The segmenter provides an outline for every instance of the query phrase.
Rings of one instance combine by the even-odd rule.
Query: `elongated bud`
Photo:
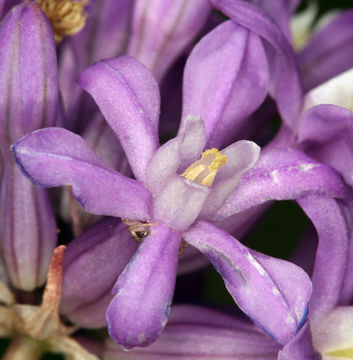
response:
[[[126,225],[121,223],[118,219],[105,219],[93,226],[79,237],[69,244],[65,252],[61,308],[61,312],[78,325],[90,328],[103,327],[106,323],[105,315],[109,303],[113,297],[112,292],[113,287],[116,280],[133,255],[136,250],[138,245],[129,232]]]
[[[4,258],[11,281],[15,286],[24,290],[30,290],[44,283],[52,253],[56,243],[56,226],[47,196],[46,191],[30,183],[23,175],[14,163],[10,151],[10,145],[27,132],[47,126],[53,126],[59,112],[55,47],[52,30],[37,3],[29,0],[11,10],[3,21],[0,26],[0,151],[2,158],[1,168],[2,174],[0,185],[1,189],[0,204],[0,240]]]

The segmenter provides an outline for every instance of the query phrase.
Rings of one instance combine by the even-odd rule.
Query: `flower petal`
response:
[[[210,216],[222,206],[227,198],[235,189],[242,175],[249,169],[254,166],[260,155],[260,147],[253,142],[244,140],[241,140],[229,146],[221,152],[227,157],[227,164],[222,168],[218,172],[210,193],[205,203],[201,212],[201,217],[206,217]]]
[[[336,105],[343,107],[348,108],[352,106],[353,100],[353,69],[351,69],[331,79],[317,87],[308,92],[305,97],[303,107],[303,113],[309,109],[317,105],[325,104],[329,104]]]
[[[1,24],[0,29],[0,92],[1,96],[0,117],[0,138],[1,147],[7,148],[20,137],[31,131],[48,126],[54,126],[59,112],[56,53],[53,32],[46,18],[35,1],[28,1],[12,9]]]
[[[78,80],[79,85],[87,91],[93,97],[107,121],[117,135],[122,146],[128,158],[132,169],[137,179],[143,182],[147,166],[158,146],[158,127],[160,98],[158,86],[150,71],[141,63],[135,59],[128,56],[123,56],[116,58],[99,62],[86,69],[80,76]]]
[[[277,360],[299,360],[297,359],[306,360],[321,360],[322,358],[320,354],[314,349],[311,336],[310,328],[308,324],[303,326],[303,327],[289,343],[284,346],[282,350],[279,351]]]
[[[72,131],[80,133],[90,121],[91,116],[98,110],[90,96],[83,91],[76,83],[77,76],[86,68],[96,62],[117,56],[123,53],[126,48],[127,38],[129,34],[130,20],[133,2],[129,0],[110,1],[100,0],[85,2],[86,23],[84,27],[77,35],[66,38],[60,45],[59,71],[60,87],[64,105],[67,110],[65,127]]]
[[[8,273],[14,286],[23,290],[30,291],[39,286],[45,283],[50,262],[57,240],[57,234],[55,221],[46,190],[39,188],[27,180],[11,160],[2,166],[3,173],[1,183],[0,221],[1,237],[1,246]]]
[[[262,102],[266,96],[269,74],[267,61],[262,44],[258,36],[231,21],[227,21],[219,26],[203,38],[194,48],[187,61],[184,72],[183,101],[183,120],[189,113],[201,116],[205,122],[207,141],[207,147],[220,147],[230,140],[234,129],[238,124],[249,116]],[[181,130],[185,126],[182,122]]]
[[[353,112],[338,106],[330,105],[320,105],[312,108],[306,112],[302,119],[301,126],[298,133],[298,141],[300,141],[302,146],[309,155],[321,162],[330,165],[339,172],[350,186],[353,186],[353,151]]]
[[[305,91],[309,90],[347,70],[353,67],[353,50],[351,45],[353,37],[353,10],[349,10],[343,12],[319,32],[315,34],[307,45],[298,55],[298,62],[300,69]]]
[[[353,306],[340,306],[335,308],[318,323],[317,326],[313,327],[313,339],[315,347],[328,359],[336,359],[334,355],[328,353],[341,352],[345,350],[351,354],[353,347],[353,340],[352,336],[353,328]],[[341,356],[337,354],[338,359],[349,359],[351,356],[341,354]]]
[[[157,198],[154,199],[153,206],[153,213],[152,220],[163,223],[178,231],[182,231],[188,228],[197,218],[210,192],[210,187],[188,180],[178,175],[173,175]]]
[[[313,196],[309,196],[298,200],[299,204],[315,226],[319,239],[312,278],[313,286],[313,293],[309,308],[309,317],[312,323],[316,323],[330,311],[339,301],[346,271],[347,266],[349,242],[349,227],[346,220],[345,209],[336,200],[324,197]]]
[[[299,150],[287,148],[289,149],[276,149],[262,153],[259,160],[255,166],[243,175],[235,190],[228,198],[224,205],[213,216],[213,221],[220,221],[232,215],[272,200],[281,200],[296,199],[310,194],[325,195],[332,197],[344,198],[350,196],[350,192],[341,178],[331,167],[320,163],[307,156]]]
[[[226,232],[207,222],[200,222],[184,232],[183,236],[186,241],[201,251],[213,264],[224,280],[228,290],[238,305],[253,321],[261,326],[265,331],[283,345],[293,338],[305,319],[309,299],[312,291],[309,277],[302,269],[293,264],[283,260],[273,258],[256,252],[247,248]]]
[[[64,129],[58,128],[49,128],[34,132],[20,139],[12,148],[15,160],[25,175],[38,185],[48,187],[68,185],[72,185],[74,194],[84,209],[98,215],[107,215],[132,219],[144,220],[149,219],[149,208],[151,200],[151,195],[139,182],[128,178],[113,170],[103,163],[80,137]]]
[[[101,327],[106,325],[105,313],[109,304],[113,297],[111,293],[116,280],[133,255],[137,248],[137,243],[132,237],[125,224],[122,224],[118,219],[110,218],[101,221],[92,227],[70,243],[65,251],[63,267],[63,273],[62,296],[60,306],[60,311],[64,314],[72,321],[82,327],[89,328]]]
[[[294,54],[291,46],[278,27],[262,12],[260,8],[247,2],[235,0],[211,0],[212,5],[223,12],[238,24],[248,29],[262,37],[272,46],[275,51],[274,55],[269,63],[272,73],[271,79],[273,79],[274,94],[277,102],[279,111],[288,127],[292,129],[296,129],[296,123],[299,117],[302,104],[302,100],[303,92]]]
[[[173,62],[191,42],[195,36],[199,33],[205,23],[210,12],[210,6],[207,1],[201,0],[186,1],[184,0],[156,0],[152,1],[138,0],[135,3],[132,22],[132,32],[127,53],[136,58],[146,65],[158,80],[160,80]]]
[[[144,239],[137,252],[118,279],[113,291],[115,295],[108,309],[107,316],[109,333],[115,341],[127,348],[138,346],[146,346],[153,342],[159,336],[167,322],[174,290],[178,258],[178,251],[181,240],[180,234],[163,225],[152,225],[150,235]]]
[[[127,352],[120,346],[111,341],[107,341],[104,352],[104,360],[110,360],[120,359],[122,360],[133,359],[160,360],[171,360],[175,359],[184,360],[207,360],[244,359],[251,360],[258,359],[265,360],[275,359],[280,346],[260,331],[252,324],[213,310],[195,306],[176,305],[172,308],[169,322],[159,339],[153,344],[146,348],[136,348]]]
[[[190,115],[186,118],[184,130],[175,138],[162,145],[156,152],[149,163],[146,173],[145,180],[146,186],[154,196],[157,196],[169,180],[177,171],[182,172],[193,162],[199,158],[206,142],[204,124],[200,117]]]

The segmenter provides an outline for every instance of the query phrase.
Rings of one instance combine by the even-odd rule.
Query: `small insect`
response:
[[[128,226],[128,230],[129,230],[131,234],[137,242],[140,242],[149,234],[150,226],[157,225],[157,223],[142,222],[134,221],[126,219],[122,219],[123,223],[124,223]]]

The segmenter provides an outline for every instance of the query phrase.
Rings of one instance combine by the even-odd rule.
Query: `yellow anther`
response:
[[[41,8],[48,18],[53,28],[56,42],[60,42],[65,36],[73,35],[77,33],[84,27],[86,20],[86,16],[84,12],[84,7],[86,0],[79,1],[65,0],[39,0],[38,2]]]
[[[187,179],[198,183],[204,185],[208,186],[212,186],[213,183],[218,170],[225,165],[227,161],[227,157],[221,153],[218,149],[214,148],[206,150],[202,153],[202,157],[198,160],[189,166],[181,175]]]

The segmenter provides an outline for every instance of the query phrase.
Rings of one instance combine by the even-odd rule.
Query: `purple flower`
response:
[[[109,332],[115,340],[127,347],[148,345],[158,337],[167,321],[173,293],[179,250],[182,239],[197,248],[207,256],[224,278],[227,288],[243,311],[281,343],[286,343],[293,337],[304,320],[311,288],[307,275],[295,265],[257,253],[247,248],[226,232],[211,223],[270,200],[296,198],[309,194],[343,198],[348,191],[331,168],[316,162],[295,150],[270,151],[254,168],[260,150],[253,142],[243,141],[232,144],[221,152],[215,149],[204,152],[202,159],[198,160],[207,140],[202,120],[195,116],[188,116],[178,136],[159,147],[157,133],[159,102],[158,86],[148,70],[136,60],[128,57],[121,57],[96,64],[81,75],[80,84],[92,94],[122,144],[137,180],[127,178],[102,163],[80,137],[62,129],[54,128],[37,131],[24,137],[13,146],[13,153],[18,164],[28,177],[41,186],[72,185],[74,194],[85,209],[93,213],[124,218],[134,236],[143,240],[135,255],[119,278],[114,288],[115,296],[108,309]],[[248,180],[240,186],[242,174],[249,174]]]

